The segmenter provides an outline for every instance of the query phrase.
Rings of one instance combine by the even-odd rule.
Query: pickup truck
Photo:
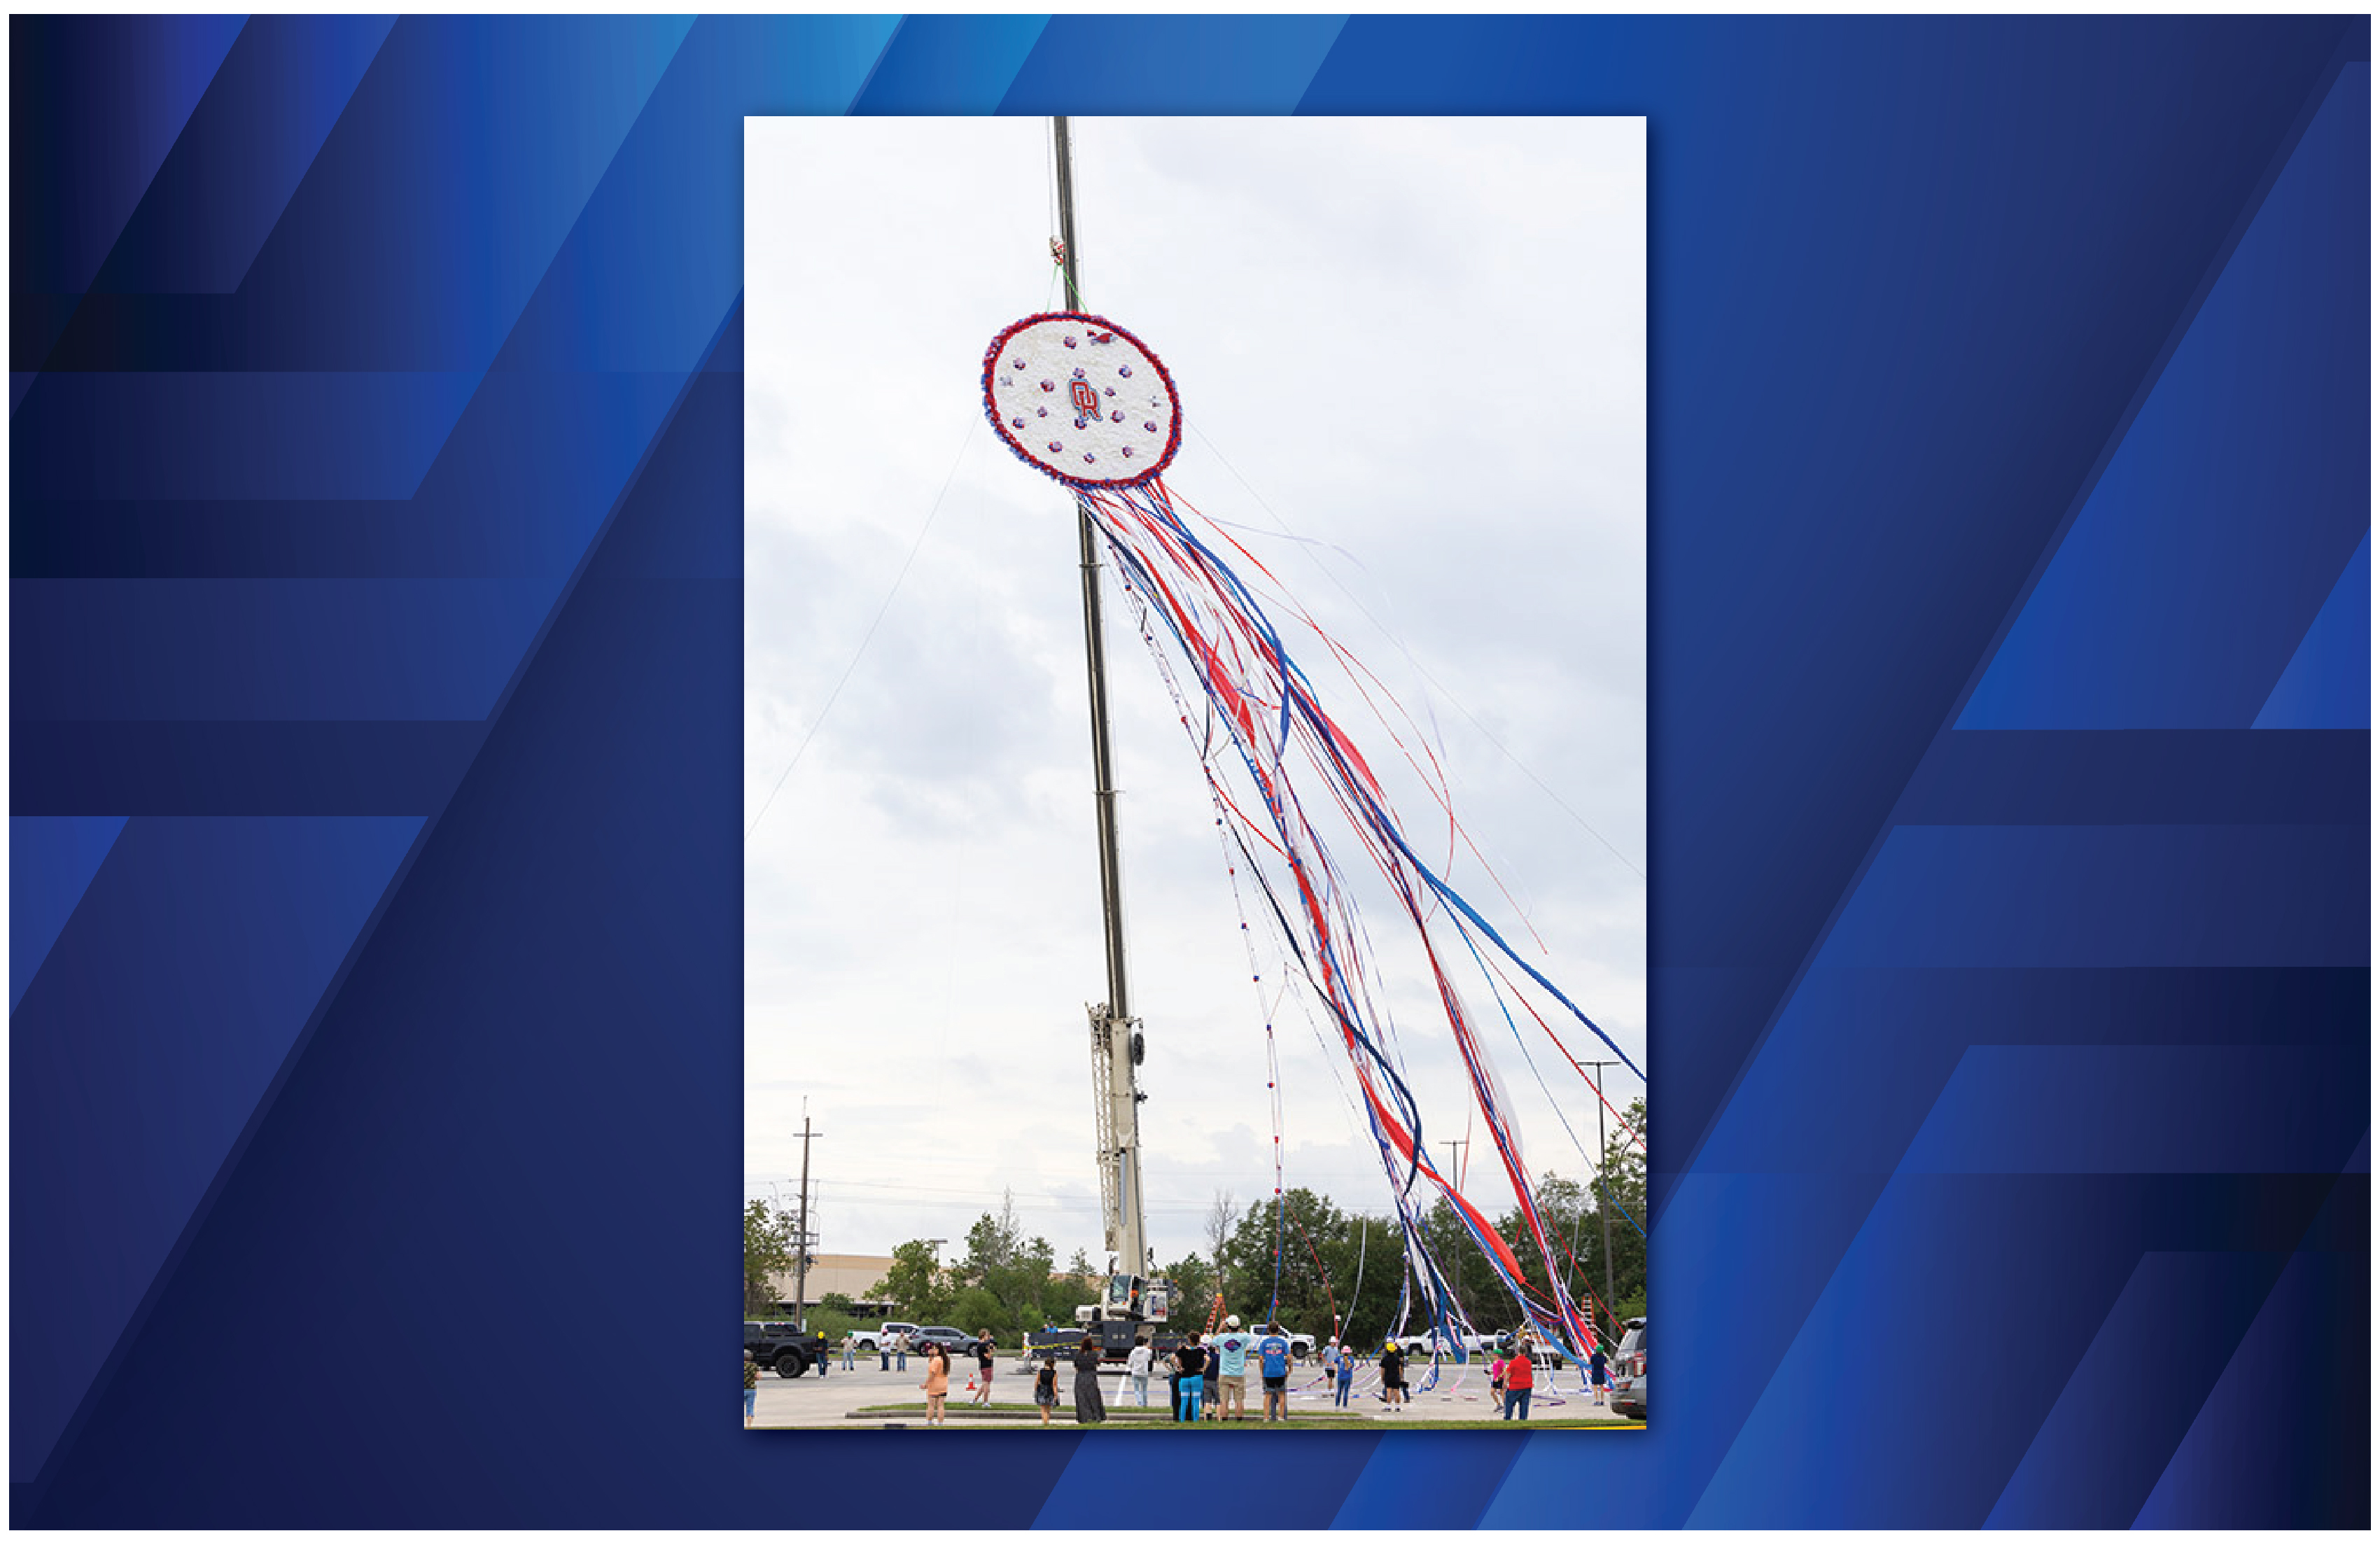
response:
[[[1513,1344],[1513,1332],[1507,1331],[1463,1331],[1458,1333],[1462,1361],[1487,1361],[1500,1353],[1510,1354]],[[1426,1332],[1404,1336],[1401,1343],[1411,1360],[1426,1363],[1431,1358],[1434,1338]],[[1563,1357],[1559,1348],[1540,1343],[1533,1348],[1533,1361],[1542,1367],[1561,1368]],[[1441,1338],[1435,1343],[1440,1359],[1457,1359],[1456,1340]]]
[[[798,1378],[812,1366],[822,1366],[831,1352],[825,1336],[804,1332],[793,1323],[745,1321],[744,1326],[745,1348],[762,1368],[771,1368],[783,1379]]]
[[[1417,1333],[1409,1333],[1400,1339],[1400,1344],[1410,1360],[1426,1363],[1432,1357],[1434,1346],[1438,1356],[1443,1359],[1493,1357],[1506,1333],[1494,1332],[1462,1331],[1454,1337],[1434,1337],[1426,1330]]]
[[[890,1349],[897,1334],[905,1332],[911,1335],[914,1348],[919,1327],[914,1322],[881,1322],[878,1330],[857,1330],[853,1332],[855,1351],[873,1354],[881,1349]]]

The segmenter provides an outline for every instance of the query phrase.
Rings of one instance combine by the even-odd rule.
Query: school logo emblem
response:
[[[1072,382],[1070,391],[1071,400],[1077,412],[1088,418],[1099,416],[1099,399],[1098,392],[1087,380],[1078,378]]]

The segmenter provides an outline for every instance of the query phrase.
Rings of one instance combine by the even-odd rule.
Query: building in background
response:
[[[791,1319],[814,1308],[829,1294],[841,1294],[851,1300],[856,1312],[864,1315],[890,1313],[891,1306],[869,1296],[871,1290],[885,1280],[894,1262],[891,1256],[820,1253],[813,1256],[803,1286],[804,1302],[795,1306],[795,1273],[788,1271],[773,1274],[769,1283],[777,1298],[778,1312]]]

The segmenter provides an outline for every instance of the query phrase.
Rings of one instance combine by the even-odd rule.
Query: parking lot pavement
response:
[[[922,1423],[921,1416],[854,1417],[849,1414],[864,1406],[923,1403],[924,1358],[912,1356],[907,1371],[880,1371],[873,1358],[861,1359],[846,1373],[836,1360],[822,1379],[815,1369],[794,1381],[765,1373],[759,1384],[755,1428],[824,1428],[880,1427],[890,1421],[914,1427]],[[1376,1398],[1377,1377],[1359,1382],[1344,1415],[1367,1417],[1387,1425],[1408,1419],[1497,1421],[1500,1418],[1488,1389],[1485,1368],[1443,1370],[1436,1389],[1413,1394],[1406,1405],[1394,1413]],[[1535,1418],[1623,1420],[1559,1372],[1543,1375],[1530,1408]],[[1317,1369],[1302,1369],[1291,1391],[1292,1424],[1300,1414],[1338,1414]],[[993,1400],[1002,1405],[1029,1404],[1033,1380],[1004,1354],[993,1384]],[[965,1388],[972,1369],[955,1368],[947,1407],[961,1414],[974,1396]],[[1073,1374],[1064,1369],[1060,1380],[1061,1403],[1052,1423],[1074,1427],[1071,1402]],[[1117,1374],[1107,1374],[1101,1383],[1110,1406],[1138,1407],[1127,1382],[1119,1399]],[[1164,1380],[1151,1378],[1151,1405],[1161,1410],[1166,1399]],[[1038,1427],[1038,1415],[1023,1414],[996,1424]],[[1249,1391],[1251,1420],[1261,1417],[1261,1390]],[[990,1426],[992,1420],[954,1416],[952,1426]]]

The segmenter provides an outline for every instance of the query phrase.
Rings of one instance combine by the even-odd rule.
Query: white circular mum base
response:
[[[1181,440],[1178,397],[1166,368],[1136,337],[1106,319],[1084,313],[1044,313],[1015,322],[997,336],[985,356],[982,383],[987,414],[999,435],[1018,456],[1051,477],[1078,487],[1122,487],[1153,479],[1172,458]]]

